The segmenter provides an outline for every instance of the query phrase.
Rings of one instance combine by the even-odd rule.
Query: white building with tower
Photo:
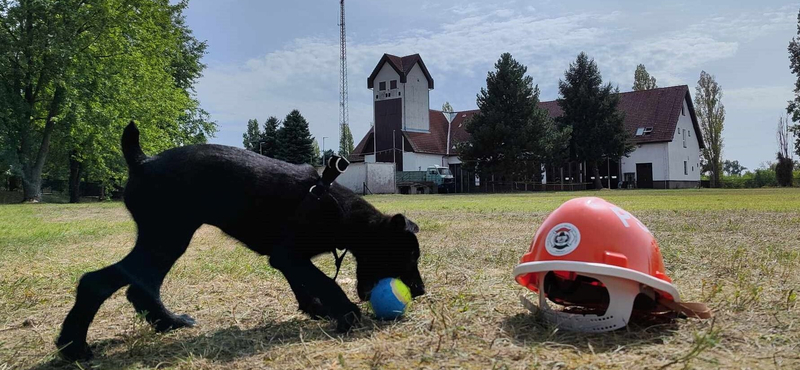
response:
[[[429,91],[434,88],[434,81],[419,54],[402,57],[384,54],[367,80],[367,87],[372,90],[374,125],[357,145],[351,158],[355,161],[393,163],[398,171],[421,171],[432,165],[448,167],[455,176],[458,191],[466,191],[460,160],[456,151],[456,143],[469,140],[469,135],[465,129],[465,123],[477,110],[448,113],[430,109]],[[607,161],[606,166],[602,166],[600,175],[605,187],[614,188],[620,186],[646,188],[687,188],[700,186],[700,151],[704,146],[688,86],[683,85],[642,91],[620,93],[619,109],[625,114],[625,125],[637,149],[627,157]],[[585,189],[592,181],[585,163],[570,163],[556,166],[548,166],[544,180],[548,189]],[[556,101],[539,103],[554,118],[561,115],[561,110]]]

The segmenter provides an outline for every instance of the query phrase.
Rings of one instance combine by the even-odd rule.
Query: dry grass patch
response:
[[[509,275],[546,214],[566,199],[594,193],[570,193],[461,196],[376,196],[368,199],[387,212],[405,212],[421,225],[422,271],[429,293],[415,301],[405,318],[396,322],[377,322],[366,316],[363,325],[348,335],[337,335],[329,322],[310,320],[296,311],[296,303],[283,277],[270,268],[267,259],[257,256],[211,226],[198,230],[188,251],[167,278],[163,294],[166,305],[177,313],[187,313],[198,319],[199,327],[157,335],[135,314],[120,291],[101,308],[88,336],[98,359],[78,365],[65,365],[53,359],[53,340],[73,300],[75,282],[82,273],[117,261],[133,246],[135,228],[121,204],[0,206],[0,369],[54,368],[205,369],[273,368],[278,369],[422,368],[515,369],[753,368],[776,369],[800,368],[800,275],[800,190],[698,191],[629,191],[596,193],[636,213],[658,237],[669,273],[687,301],[704,301],[716,310],[715,321],[683,320],[672,323],[637,322],[615,333],[585,335],[561,331],[535,320],[517,301],[524,291]],[[348,294],[355,300],[354,260],[348,256],[339,279]],[[332,276],[333,259],[323,255],[314,262]]]

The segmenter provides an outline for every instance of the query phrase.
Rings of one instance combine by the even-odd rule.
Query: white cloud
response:
[[[548,17],[543,14],[524,14],[504,9],[490,12],[480,4],[472,3],[448,9],[459,17],[442,19],[442,23],[432,28],[408,30],[385,40],[348,40],[351,128],[357,141],[368,130],[372,117],[370,91],[366,89],[365,79],[384,52],[400,55],[420,53],[437,81],[437,90],[472,97],[477,91],[452,91],[440,82],[458,79],[482,79],[500,54],[507,51],[528,67],[528,72],[541,87],[545,96],[552,96],[558,80],[579,51],[585,51],[597,61],[605,80],[617,83],[626,91],[632,83],[633,71],[638,63],[644,63],[662,86],[688,83],[682,78],[688,71],[694,73],[704,64],[734,56],[743,42],[794,21],[787,10],[774,10],[759,14],[712,18],[696,24],[656,33],[647,25],[628,24],[628,19],[636,15],[618,12],[562,14]],[[292,109],[299,108],[311,124],[312,133],[321,141],[321,136],[328,136],[327,144],[338,143],[338,39],[305,38],[296,40],[281,49],[239,65],[210,65],[197,87],[201,102],[221,124],[220,140],[228,144],[241,144],[226,137],[239,138],[249,118],[265,119],[269,115],[283,116]],[[762,103],[755,103],[746,96],[768,96],[784,103],[786,99],[774,88],[749,91],[728,90],[729,104],[770,104],[765,97]]]
[[[776,112],[776,121],[779,113],[785,112],[787,102],[793,98],[793,93],[791,85],[786,86],[751,87],[725,90],[723,94],[722,102],[729,110],[731,106],[742,110],[766,110]]]

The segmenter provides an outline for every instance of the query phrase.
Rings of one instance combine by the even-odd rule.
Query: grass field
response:
[[[385,212],[404,212],[421,226],[421,271],[429,292],[414,303],[403,321],[387,323],[366,320],[362,326],[348,335],[338,336],[329,322],[309,320],[297,311],[293,296],[282,276],[269,268],[267,259],[257,256],[214,228],[205,226],[196,233],[189,250],[168,276],[163,293],[165,304],[175,312],[190,314],[198,320],[199,326],[162,335],[154,333],[135,313],[120,291],[104,304],[88,334],[97,359],[72,368],[171,368],[224,369],[253,368],[297,369],[316,368],[544,369],[731,368],[800,369],[800,189],[758,190],[616,191],[536,194],[445,196],[374,196],[367,198]],[[561,331],[537,321],[519,304],[518,295],[527,293],[509,275],[545,216],[567,198],[600,195],[637,215],[659,239],[668,271],[685,300],[707,302],[715,311],[715,320],[685,320],[653,326],[638,322],[614,333],[583,335]],[[60,324],[74,301],[74,286],[82,273],[116,262],[132,248],[136,229],[122,203],[96,203],[83,205],[0,205],[0,369],[44,369],[64,365],[54,359],[54,340]],[[354,260],[348,256],[338,281],[355,300]],[[333,258],[324,255],[314,262],[332,276]]]

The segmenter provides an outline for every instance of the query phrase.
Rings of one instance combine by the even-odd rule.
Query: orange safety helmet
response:
[[[589,332],[602,332],[618,329],[627,325],[634,308],[655,312],[674,311],[694,317],[708,318],[711,314],[704,304],[681,303],[679,292],[666,274],[662,256],[657,242],[646,226],[628,212],[600,198],[584,197],[567,201],[549,215],[537,231],[528,252],[524,254],[513,273],[516,282],[540,295],[538,308],[523,297],[523,305],[535,312],[542,312],[547,320],[565,329]],[[546,299],[566,307],[578,306],[593,310],[604,310],[604,314],[574,314],[551,309]]]

